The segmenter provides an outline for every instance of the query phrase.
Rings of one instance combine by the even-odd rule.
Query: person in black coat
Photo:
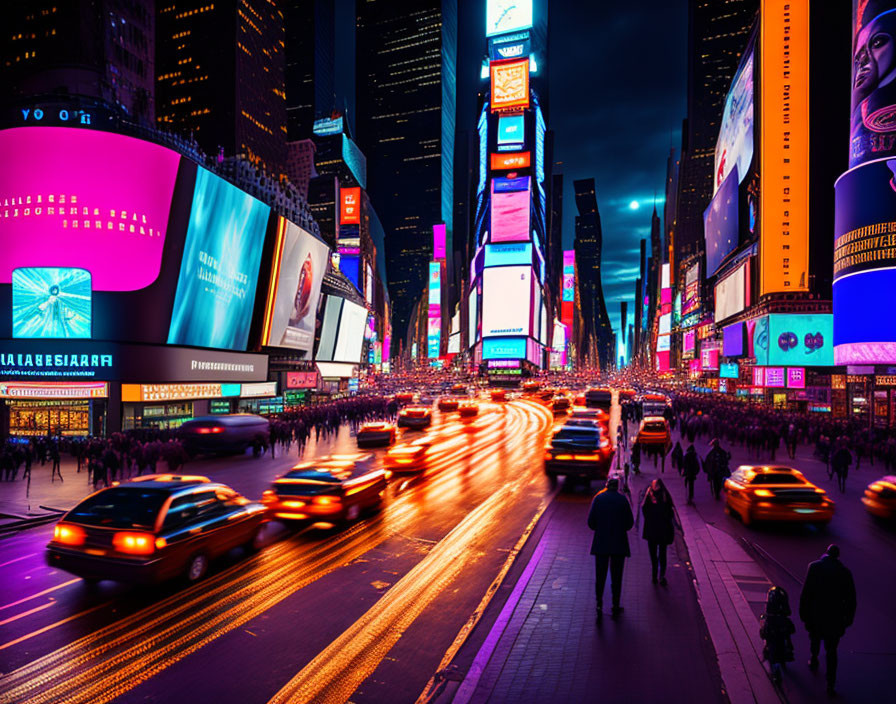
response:
[[[665,576],[667,564],[667,547],[674,541],[674,511],[672,498],[661,479],[654,479],[645,493],[641,506],[641,510],[644,520],[642,538],[647,541],[650,555],[652,571],[652,581],[654,585],[658,582],[663,586],[668,585]]]
[[[683,474],[687,490],[687,504],[693,504],[694,490],[695,483],[700,471],[700,461],[693,444],[689,444],[683,459]]]
[[[624,609],[620,606],[621,586],[625,559],[631,555],[626,532],[634,526],[634,518],[628,501],[618,490],[618,478],[611,478],[607,481],[606,488],[598,493],[593,499],[588,517],[588,526],[594,531],[591,552],[595,557],[596,577],[597,618],[601,619],[603,598],[608,568],[611,575],[612,615],[615,619]]]
[[[820,646],[824,642],[826,658],[826,674],[828,693],[834,694],[837,664],[837,647],[846,629],[853,623],[856,607],[856,594],[852,573],[839,560],[839,547],[832,543],[821,558],[809,565],[800,598],[799,615],[809,633],[811,658],[809,662],[810,670],[818,670]]]

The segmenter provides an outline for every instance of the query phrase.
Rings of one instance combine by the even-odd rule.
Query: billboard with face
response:
[[[198,168],[192,206],[167,341],[171,344],[244,350],[247,344],[268,217],[270,207],[206,170]]]
[[[281,217],[278,224],[270,284],[262,334],[262,345],[286,347],[302,350],[310,354],[314,343],[316,315],[322,280],[325,272],[329,251],[326,245],[298,226]]]
[[[753,52],[751,48],[745,54],[726,99],[719,136],[715,148],[715,166],[714,193],[718,190],[732,169],[736,167],[738,171],[738,183],[745,179],[753,157],[753,122],[754,112],[753,89]]]
[[[0,172],[0,284],[11,284],[13,270],[22,267],[83,268],[91,273],[93,291],[135,291],[151,285],[159,276],[180,155],[156,144],[113,133],[85,129],[58,127],[25,127],[0,131],[0,150],[4,164]]]
[[[896,4],[891,0],[854,0],[850,152],[849,163],[850,168],[872,160],[896,155],[896,47]]]

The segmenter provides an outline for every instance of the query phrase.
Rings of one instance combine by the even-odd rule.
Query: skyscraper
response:
[[[585,330],[582,346],[593,345],[591,350],[583,349],[584,354],[596,360],[603,371],[615,363],[616,353],[612,346],[613,336],[602,289],[601,270],[602,230],[597,204],[594,178],[574,181],[575,200],[578,213],[575,220],[575,238],[576,266]],[[588,335],[594,336],[589,342]]]
[[[445,222],[451,250],[454,202],[453,195],[457,33],[457,0],[419,0],[411,4],[384,0],[357,0],[357,111],[357,138],[370,163],[368,191],[378,210],[386,233],[386,253],[390,297],[393,302],[395,339],[403,338],[415,300],[427,282],[427,262],[431,257],[432,225]]]
[[[679,181],[678,214],[678,230],[675,237],[676,259],[680,260],[699,249],[703,233],[703,213],[713,194],[713,177],[715,150],[725,99],[748,39],[760,0],[689,0],[687,115],[682,132],[682,148]]]
[[[335,102],[335,0],[288,0],[285,12],[286,37],[285,60],[287,131],[289,142],[311,137],[314,120],[340,108]]]
[[[217,155],[222,148],[225,156],[242,155],[274,176],[283,173],[286,159],[286,103],[284,87],[284,15],[278,5],[266,0],[218,0],[213,3],[201,4],[195,0],[160,0],[157,14],[156,117],[159,126],[186,134],[191,132],[206,154]]]

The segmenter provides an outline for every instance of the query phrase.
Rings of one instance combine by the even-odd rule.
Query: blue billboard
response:
[[[260,265],[270,207],[206,170],[198,168],[192,206],[169,329],[168,344],[246,350]]]
[[[498,145],[524,145],[524,114],[503,116],[498,118],[497,141]]]
[[[772,314],[757,319],[754,335],[754,352],[757,365],[802,367],[811,366],[834,366],[833,343],[833,316],[829,314]]]
[[[91,274],[86,270],[78,268],[50,267],[23,267],[12,270],[12,325],[14,338],[91,338]]]
[[[512,265],[530,265],[532,262],[532,243],[509,243],[507,244],[489,244],[485,245],[485,267]]]
[[[728,378],[737,379],[739,376],[739,365],[736,363],[721,363],[719,370],[719,377],[727,379]]]
[[[527,347],[527,338],[523,337],[514,338],[504,337],[493,337],[489,338],[484,338],[482,342],[482,360],[497,359],[522,359],[526,357]]]
[[[718,190],[704,213],[704,225],[707,269],[707,277],[715,274],[725,259],[737,246],[739,241],[738,204],[738,170],[735,164]]]

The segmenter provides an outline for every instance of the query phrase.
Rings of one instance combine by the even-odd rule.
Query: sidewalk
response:
[[[57,476],[55,483],[51,481],[52,463],[48,462],[42,466],[36,461],[32,466],[31,481],[23,480],[24,467],[20,468],[17,479],[12,482],[0,481],[0,514],[7,516],[25,517],[48,513],[41,506],[55,509],[68,510],[92,491],[92,486],[88,482],[88,474],[85,466],[78,474],[76,461],[65,453],[61,462],[62,483]]]
[[[464,674],[461,682],[449,682],[435,701],[442,703],[557,702],[615,701],[681,703],[728,701],[703,618],[690,583],[695,578],[688,565],[684,546],[680,541],[669,549],[668,587],[651,584],[649,556],[638,526],[630,532],[632,557],[626,562],[622,599],[625,612],[615,621],[607,614],[599,625],[595,620],[594,559],[589,553],[592,534],[586,524],[591,495],[560,494],[545,515],[477,626],[452,663],[455,670]],[[610,601],[608,582],[605,603]]]

